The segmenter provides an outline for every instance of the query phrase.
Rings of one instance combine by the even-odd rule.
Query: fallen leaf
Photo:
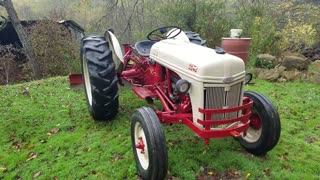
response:
[[[251,176],[251,173],[247,173],[246,177],[245,178],[246,180],[250,178],[249,177]]]
[[[82,167],[84,167],[88,165],[88,163],[85,163],[79,162],[79,166]]]
[[[115,152],[114,157],[112,161],[117,161],[122,158],[122,155],[118,153],[116,153]]]
[[[21,145],[17,140],[15,143],[14,141],[11,147],[15,149],[20,149]]]
[[[0,171],[2,172],[6,172],[7,170],[8,169],[4,167],[0,167]]]
[[[287,160],[287,157],[289,153],[287,152],[284,153],[284,154],[280,156],[280,160],[282,161]]]
[[[10,142],[14,140],[15,138],[15,136],[14,135],[10,135],[9,140],[8,138],[7,142]]]
[[[51,129],[50,132],[51,134],[55,134],[60,131],[59,130],[59,129]]]
[[[292,172],[292,168],[290,166],[284,165],[283,164],[282,169],[288,170],[286,171]]]
[[[31,152],[29,154],[28,152],[28,156],[29,158],[25,161],[27,162],[38,157],[37,156],[35,153]]]
[[[267,167],[264,171],[264,173],[266,176],[270,176],[270,169],[268,168]]]
[[[203,166],[201,166],[200,169],[201,172],[205,172],[203,171],[205,170]]]
[[[40,176],[41,172],[40,171],[36,173],[33,175],[33,178],[38,178],[36,177]]]
[[[312,138],[308,137],[307,137],[303,140],[305,140],[305,142],[309,143],[309,144],[313,142]]]
[[[31,157],[36,154],[32,152],[29,152],[27,156],[30,157]]]
[[[289,112],[293,115],[297,115],[297,113],[298,112],[294,111]]]
[[[211,171],[210,170],[207,174],[211,176],[215,173]]]
[[[28,149],[30,149],[34,148],[35,145],[34,144],[29,142],[27,145],[24,146]]]
[[[25,90],[25,92],[24,90],[22,94],[25,96],[30,96],[30,95],[29,91]]]
[[[241,171],[235,171],[234,174],[238,176],[240,176],[242,174]]]

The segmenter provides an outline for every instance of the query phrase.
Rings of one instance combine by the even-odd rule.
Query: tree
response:
[[[41,76],[40,69],[40,67],[35,58],[34,55],[32,48],[29,42],[28,37],[21,24],[18,16],[14,8],[13,4],[11,0],[0,0],[0,6],[2,6],[5,8],[13,26],[18,35],[21,42],[25,51],[25,53],[29,61],[28,61],[33,73],[33,77],[38,80]]]

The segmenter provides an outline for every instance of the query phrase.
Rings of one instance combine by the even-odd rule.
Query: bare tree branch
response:
[[[118,4],[118,0],[116,0],[114,4],[109,8],[108,7],[107,13],[100,18],[96,23],[96,25],[106,18],[106,17],[110,16],[109,15],[112,11]]]
[[[119,37],[122,38],[125,33],[130,26],[130,23],[134,13],[137,5],[139,1],[140,0],[137,0],[134,5],[133,8],[132,12],[128,20],[127,19],[127,24],[121,36]]]

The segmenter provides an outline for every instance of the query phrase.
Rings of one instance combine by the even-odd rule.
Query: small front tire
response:
[[[259,156],[264,155],[269,151],[274,148],[278,141],[280,137],[281,127],[279,115],[276,109],[270,100],[262,94],[254,92],[244,92],[244,96],[249,98],[253,100],[253,106],[251,109],[252,113],[250,117],[250,126],[247,131],[246,135],[240,138],[239,139],[240,144],[249,152],[255,155]]]
[[[136,163],[136,165],[139,175],[144,179],[157,180],[161,180],[165,178],[167,173],[168,165],[168,157],[164,134],[162,131],[160,122],[155,112],[151,108],[147,107],[142,107],[137,110],[133,115],[131,119],[131,136],[133,152]]]

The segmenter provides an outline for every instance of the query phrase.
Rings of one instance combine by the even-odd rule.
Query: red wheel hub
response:
[[[141,150],[140,153],[143,154],[146,152],[144,150],[145,146],[142,136],[141,138],[140,136],[138,142],[135,146],[136,148]]]
[[[261,122],[260,117],[256,114],[252,114],[250,118],[250,124],[253,129],[258,130],[261,128]]]

